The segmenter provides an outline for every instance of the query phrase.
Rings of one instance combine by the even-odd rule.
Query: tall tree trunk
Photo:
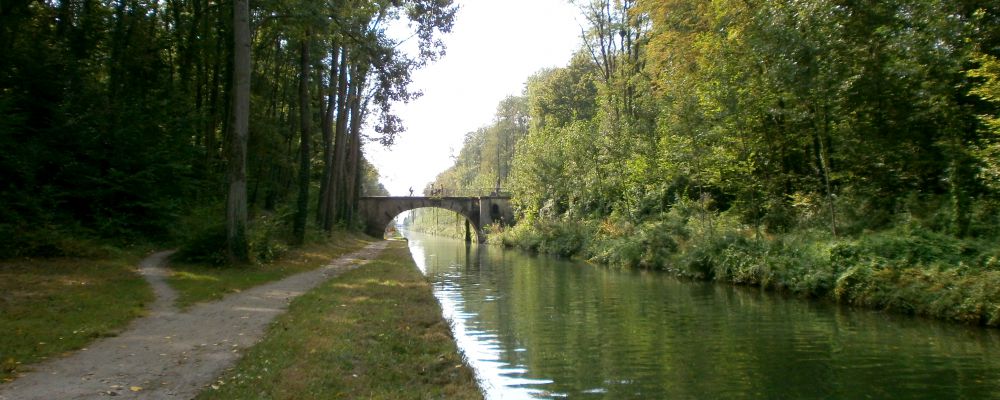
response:
[[[327,117],[328,109],[326,100],[326,96],[328,88],[325,84],[324,68],[317,68],[316,88],[318,96],[318,100],[321,136],[319,145],[320,145],[323,175],[320,179],[320,186],[317,198],[316,215],[316,226],[322,230],[324,223],[325,209],[324,204],[326,200],[325,197],[329,191],[326,176],[328,167],[327,162],[328,157],[332,158],[332,143],[328,144],[332,139],[332,128],[328,132],[328,124]]]
[[[322,229],[328,232],[332,231],[333,219],[331,207],[332,181],[334,165],[334,114],[337,107],[339,56],[339,46],[333,45],[331,52],[331,60],[328,93],[324,111],[322,120],[323,152],[324,168],[318,210],[318,222]]]
[[[251,70],[249,13],[248,0],[234,0],[234,23],[233,114],[233,131],[230,137],[230,152],[228,178],[229,190],[227,201],[227,254],[230,262],[245,262],[249,260],[247,238],[247,214],[246,159],[250,95],[250,76]]]
[[[952,233],[958,237],[968,236],[971,222],[971,211],[972,199],[969,188],[975,181],[976,172],[972,162],[959,138],[952,138],[947,148],[948,156],[950,160],[947,170],[948,184],[952,215]]]
[[[353,67],[351,73],[351,80],[350,113],[351,123],[349,139],[349,149],[346,185],[347,189],[345,196],[345,220],[352,224],[354,219],[354,213],[357,207],[360,189],[361,159],[361,131],[363,119],[363,112],[361,104],[361,93],[364,87],[367,71],[361,67]]]
[[[196,39],[199,34],[204,35],[201,37],[207,37],[202,30],[204,24],[201,9],[202,0],[196,0],[194,3],[194,21],[192,24],[193,29],[189,38],[192,46],[197,50],[193,53],[195,73],[194,84],[195,114],[198,121],[198,128],[195,134],[195,146],[203,146],[204,122],[203,108],[204,96],[204,90],[206,78],[205,73],[205,61],[203,48],[204,44]],[[194,168],[198,165],[192,165]]]
[[[216,133],[218,124],[219,112],[220,82],[219,84],[221,65],[220,56],[217,50],[211,73],[212,77],[209,93],[209,109],[204,134],[204,155],[202,177],[208,178],[213,169],[217,156],[217,151],[218,145]]]
[[[820,165],[822,173],[822,177],[825,190],[826,200],[830,222],[830,227],[831,233],[835,238],[838,236],[837,225],[837,217],[835,201],[831,179],[830,152],[827,143],[823,137],[819,137],[817,141],[819,146]],[[822,131],[825,136],[829,137],[830,128],[830,124],[828,107],[825,102],[822,107],[823,116],[822,117]]]
[[[348,121],[347,102],[349,85],[348,84],[348,48],[342,48],[338,76],[337,115],[334,145],[334,164],[331,178],[329,211],[332,221],[342,221],[344,217],[343,207],[344,201],[343,196],[346,189],[344,180],[345,176],[344,170],[346,165],[347,153],[347,125]]]
[[[220,110],[222,115],[212,120],[211,130],[207,131],[212,145],[207,147],[207,158],[210,169],[219,157],[218,151],[220,142],[225,143],[232,138],[225,137],[231,132],[232,127],[233,91],[234,79],[224,79],[220,80],[222,76],[235,76],[234,68],[235,52],[235,32],[229,33],[234,28],[226,23],[225,13],[220,10],[217,22],[217,28],[220,36],[227,38],[224,42],[220,40],[216,47],[216,69],[214,73],[216,78],[213,89],[212,98],[213,104],[222,101],[221,105],[214,105],[213,116]],[[215,132],[220,132],[224,136],[222,141],[215,137]],[[249,81],[252,70],[252,65],[248,69],[247,77]],[[218,72],[224,68],[224,75]],[[221,129],[216,128],[221,122]],[[250,43],[249,35],[246,43]],[[247,97],[249,103],[249,93]]]
[[[304,243],[306,223],[308,216],[308,204],[310,177],[310,129],[311,115],[309,89],[310,63],[310,53],[311,29],[307,27],[301,46],[299,95],[300,107],[300,130],[301,134],[299,162],[300,166],[298,183],[299,189],[296,214],[293,227],[293,239],[296,244]]]

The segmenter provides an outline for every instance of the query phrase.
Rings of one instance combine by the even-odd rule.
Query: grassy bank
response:
[[[363,247],[371,241],[370,237],[358,233],[346,232],[334,232],[330,238],[317,240],[300,247],[285,251],[279,258],[268,263],[238,266],[220,265],[174,261],[169,264],[174,273],[168,278],[168,282],[178,293],[177,305],[181,308],[186,308],[196,303],[217,300],[228,294],[323,266],[332,259]]]
[[[473,373],[459,355],[430,285],[416,268],[404,243],[390,244],[378,259],[361,268],[345,273],[295,300],[288,311],[273,324],[264,340],[249,350],[236,367],[200,395],[199,399],[237,399],[252,398],[297,399],[355,398],[414,399],[441,398],[455,399],[481,398]]]
[[[144,307],[152,301],[153,293],[136,270],[144,252],[138,249],[127,251],[108,251],[104,255],[85,258],[17,259],[0,261],[0,380],[9,380],[29,365],[59,354],[84,347],[94,339],[115,334],[132,319],[144,313]]]
[[[688,277],[773,289],[805,297],[822,298],[845,304],[995,327],[1000,326],[1000,250],[995,241],[982,238],[959,238],[933,230],[921,221],[902,221],[884,230],[851,232],[837,236],[822,228],[802,228],[780,233],[769,233],[753,229],[727,213],[708,212],[682,204],[663,214],[638,223],[632,223],[613,218],[597,221],[548,220],[522,224],[492,237],[491,241],[532,251],[580,258],[615,267],[660,269]]]
[[[142,277],[136,273],[140,260],[149,252],[138,248],[127,251],[118,250],[110,246],[103,246],[86,256],[50,258],[19,258],[0,261],[0,381],[12,380],[17,373],[46,358],[82,348],[95,339],[115,335],[131,320],[145,314],[145,308],[153,299],[153,293]],[[201,302],[216,300],[225,295],[325,265],[331,259],[358,249],[370,242],[371,238],[357,233],[335,232],[333,238],[313,241],[304,246],[285,251],[279,258],[266,263],[241,266],[220,266],[203,263],[170,262],[175,273],[167,280],[178,293],[178,306],[182,308]]]

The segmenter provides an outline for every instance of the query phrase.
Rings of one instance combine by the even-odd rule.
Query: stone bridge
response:
[[[383,237],[387,225],[397,216],[405,211],[427,207],[447,209],[464,216],[473,227],[479,243],[485,243],[485,236],[483,228],[490,223],[497,222],[507,225],[513,223],[514,219],[509,196],[455,197],[425,197],[403,196],[391,196],[387,197],[360,197],[358,211],[359,215],[366,223],[366,233],[379,238]]]

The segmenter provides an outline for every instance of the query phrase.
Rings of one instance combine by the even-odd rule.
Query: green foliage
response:
[[[438,177],[437,185],[459,188],[487,185],[497,176],[513,193],[519,225],[498,231],[492,241],[541,252],[580,257],[617,266],[666,269],[688,276],[771,288],[881,308],[996,324],[994,293],[978,282],[993,282],[998,249],[997,120],[1000,103],[1000,14],[988,1],[894,0],[873,2],[801,1],[596,0],[577,3],[587,20],[583,45],[565,67],[543,70],[528,80],[520,116],[527,115],[527,128],[511,135],[501,128],[508,114],[498,111],[498,123],[469,134],[455,166]],[[512,152],[491,142],[495,136],[513,139]]]
[[[590,224],[572,221],[562,221],[548,220],[529,223],[521,223],[499,233],[499,239],[493,239],[505,245],[518,247],[525,250],[566,257],[578,255],[588,247],[588,243],[594,234],[594,227]]]
[[[263,263],[271,262],[283,256],[289,249],[287,234],[288,230],[287,225],[283,223],[288,218],[282,218],[278,215],[270,214],[262,214],[253,220],[248,229],[248,243],[252,260]]]
[[[969,255],[977,254],[978,250],[973,243],[957,239],[952,236],[918,228],[908,229],[904,228],[861,236],[855,241],[841,244],[831,249],[831,260],[835,263],[843,265],[866,264],[896,264],[898,268],[915,267],[937,262],[947,265],[957,265],[967,260]]]
[[[204,205],[222,202],[228,161],[237,164],[227,141],[233,135],[233,4],[199,0],[159,2],[22,2],[4,6],[0,16],[0,131],[0,177],[0,234],[17,233],[0,238],[0,256],[80,254],[87,242],[186,241],[187,253],[212,261],[213,247],[221,244],[219,228],[206,222],[226,218],[220,207],[215,215],[203,212]],[[332,110],[305,116],[309,125],[319,127],[336,116],[345,122],[354,114],[351,126],[363,127],[361,104],[370,105],[382,143],[390,143],[402,129],[391,104],[417,97],[408,87],[411,71],[440,56],[443,49],[438,35],[450,31],[456,9],[451,1],[413,0],[389,3],[375,0],[354,2],[349,6],[310,2],[253,2],[251,115],[246,147],[245,195],[251,214],[263,209],[252,233],[257,259],[269,259],[281,251],[276,212],[292,201],[292,194],[323,179],[319,174],[305,174],[307,183],[293,183],[295,176],[309,168],[295,163],[300,138],[292,134],[305,124],[293,116],[301,109]],[[304,97],[318,104],[303,104],[293,88],[300,80],[317,83],[324,92],[336,92],[332,52],[339,52],[353,71],[346,85],[369,97],[358,101],[355,110],[337,109],[326,94]],[[355,154],[347,166],[339,165],[336,180],[343,186],[350,175],[353,195],[386,193],[377,182],[378,175]],[[418,55],[401,52],[379,24],[404,18],[410,20],[419,49]],[[305,59],[312,72],[300,78],[298,46],[305,31],[315,31],[312,56]],[[335,131],[342,138],[353,134],[355,146],[360,142],[360,128]],[[324,146],[314,146],[304,159],[317,159]],[[340,208],[347,215],[353,199]],[[171,229],[179,223],[194,230]]]
[[[8,238],[0,242],[0,259],[28,257],[74,257],[91,258],[108,257],[116,255],[123,243],[101,239],[93,232],[77,227],[72,228],[58,225],[39,225],[16,228],[12,225],[0,224],[0,237]]]
[[[661,218],[646,222],[639,226],[634,226],[627,222],[620,221],[604,220],[587,250],[587,254],[592,261],[629,268],[637,267],[657,269],[666,268],[671,257],[678,249],[680,241],[684,240],[684,222],[678,220],[675,215],[666,215]]]
[[[873,254],[859,256],[851,254],[847,258],[853,258],[852,262],[837,279],[833,295],[838,301],[853,304],[923,315],[927,315],[964,322],[994,326],[1000,325],[1000,291],[996,286],[1000,281],[1000,273],[988,262],[983,265],[968,265],[964,261],[954,264],[933,260],[924,263],[910,264],[906,256],[894,258]],[[941,249],[924,243],[916,244],[931,253]]]
[[[192,123],[186,103],[177,101],[169,87],[169,67],[159,49],[165,38],[156,31],[156,16],[140,12],[128,15],[101,5],[79,6],[60,3],[58,13],[49,13],[51,5],[34,4],[16,17],[4,22],[17,33],[3,35],[4,62],[0,64],[0,106],[5,116],[0,135],[4,148],[13,149],[0,164],[0,172],[6,179],[0,201],[12,206],[11,212],[0,215],[0,223],[18,224],[39,221],[54,225],[77,224],[101,236],[162,235],[168,222],[176,216],[190,185],[190,160],[194,153],[182,127]],[[60,15],[53,25],[45,22],[48,16]]]
[[[592,236],[592,227],[575,221],[538,221],[535,226],[538,236],[536,239],[537,246],[536,250],[543,253],[552,254],[565,257],[569,257],[578,253],[586,247],[588,239]]]
[[[362,164],[363,172],[361,185],[362,189],[362,196],[389,196],[389,192],[379,180],[379,171],[366,159],[362,159]]]
[[[974,149],[983,166],[979,173],[982,180],[993,189],[1000,189],[1000,136],[1000,119],[995,112],[982,114],[978,116],[982,123],[985,137],[982,144]],[[979,53],[972,59],[979,64],[979,68],[971,69],[966,73],[971,77],[980,79],[980,83],[969,92],[979,97],[994,106],[1000,105],[1000,60],[994,55]]]
[[[177,225],[173,236],[178,243],[179,250],[173,258],[186,262],[222,266],[229,262],[225,250],[226,235],[224,222],[217,217],[221,212],[222,204],[215,204],[210,206],[196,208]],[[292,212],[284,208],[279,212],[262,212],[248,225],[248,241],[252,263],[267,263],[281,257],[289,248],[291,218]]]
[[[842,303],[929,316],[970,323],[1000,326],[1000,252],[994,243],[977,239],[961,239],[914,225],[859,236],[853,239],[835,238],[822,229],[805,229],[759,239],[749,230],[724,215],[712,212],[702,221],[695,205],[686,211],[678,209],[637,227],[626,222],[607,220],[589,230],[586,222],[537,222],[521,224],[497,234],[503,244],[564,256],[578,256],[614,266],[664,269],[683,276],[779,290],[803,296],[826,298]]]
[[[511,165],[516,144],[527,134],[529,117],[527,111],[526,97],[512,96],[505,99],[498,105],[494,122],[475,131],[467,133],[462,149],[458,152],[454,165],[437,176],[435,180],[423,191],[427,195],[431,194],[431,185],[443,195],[473,196],[485,195],[494,192],[497,186],[507,190],[513,166]]]
[[[213,217],[222,212],[224,206],[220,202],[195,208],[186,216],[174,226],[175,230],[172,235],[176,239],[178,250],[173,256],[175,260],[194,263],[204,263],[212,265],[223,265],[228,261],[226,255],[226,240],[225,221]]]

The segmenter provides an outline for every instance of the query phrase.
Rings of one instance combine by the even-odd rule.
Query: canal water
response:
[[[491,399],[549,398],[750,399],[911,399],[1000,399],[1000,335],[997,331],[863,310],[852,310],[820,302],[796,299],[752,289],[681,280],[659,272],[624,271],[493,247],[467,246],[461,241],[406,233],[415,262],[431,281],[457,341]]]

